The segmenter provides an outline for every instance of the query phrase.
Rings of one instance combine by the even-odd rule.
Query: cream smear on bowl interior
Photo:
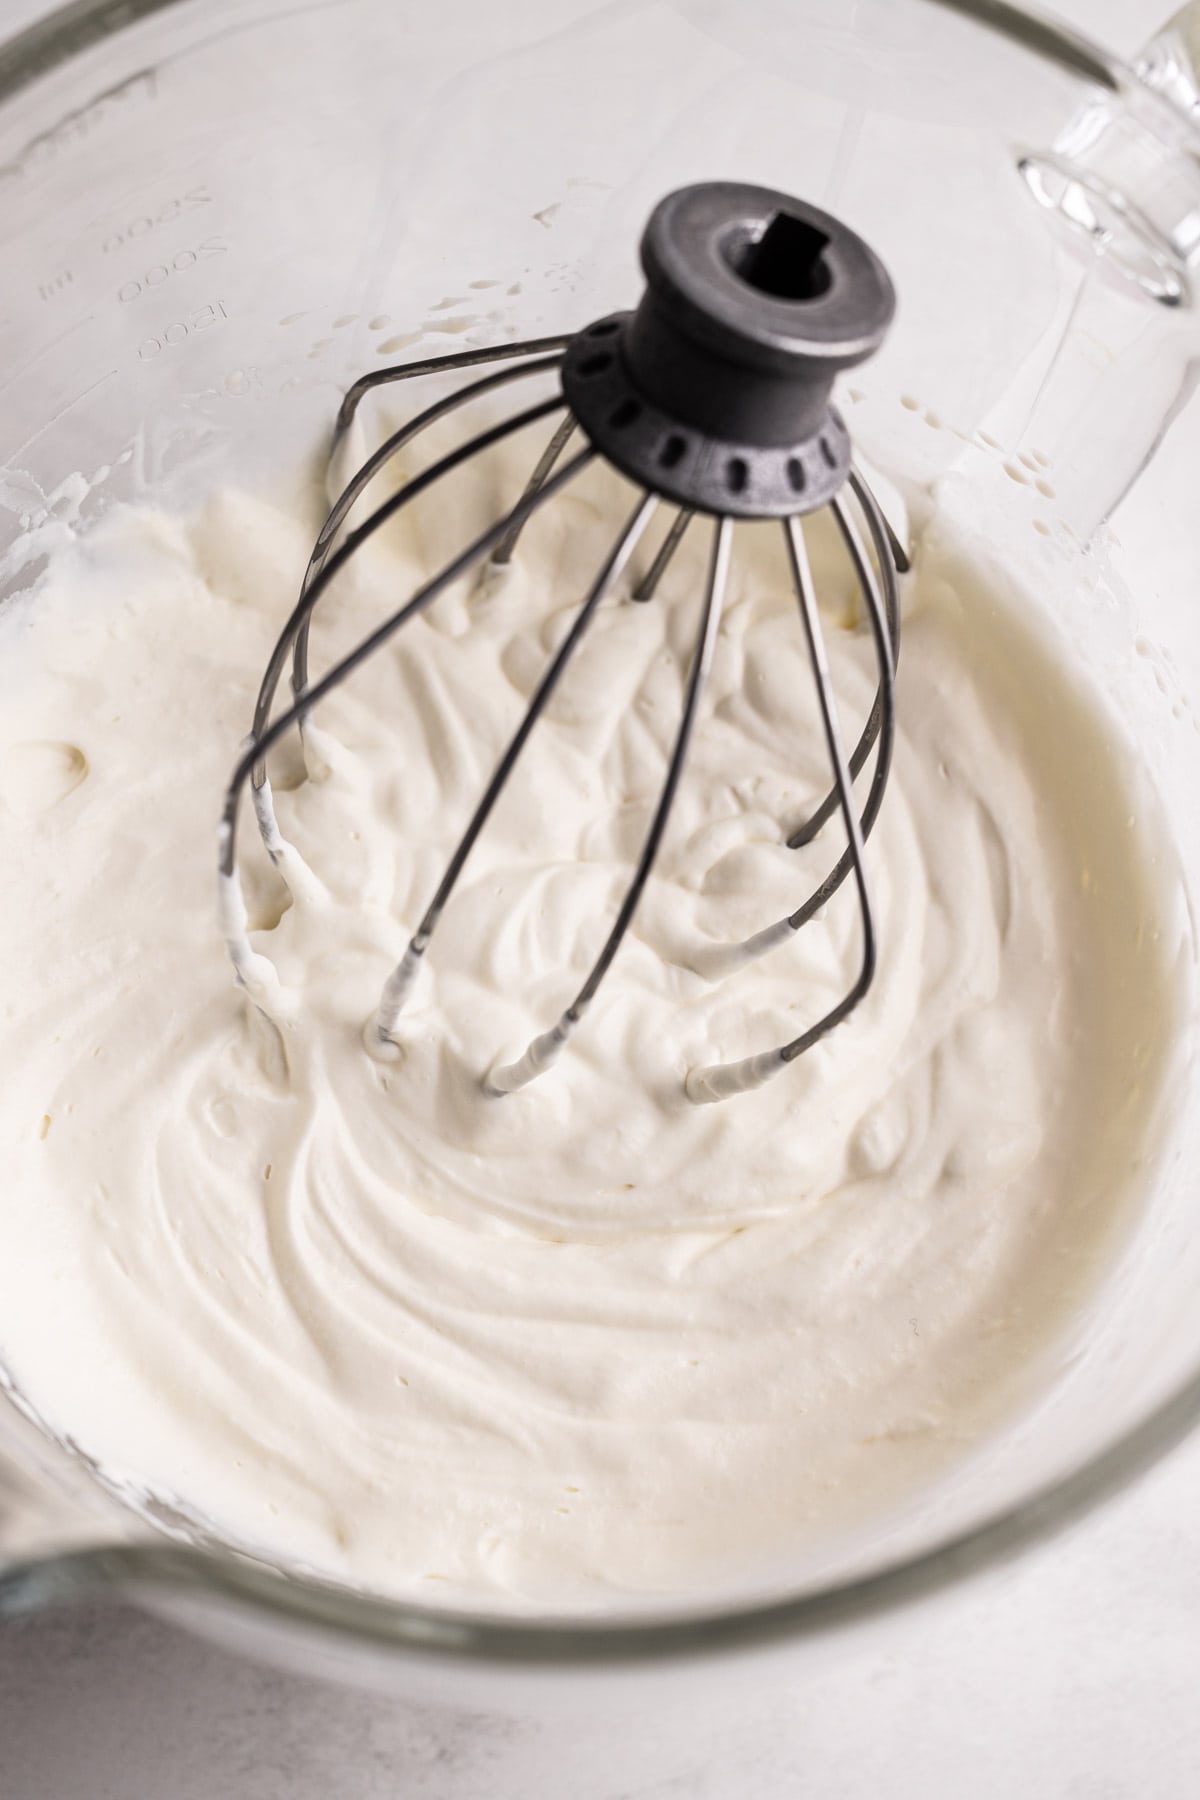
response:
[[[196,518],[116,506],[85,535],[59,525],[46,572],[4,619],[0,717],[0,921],[8,962],[0,1110],[0,1356],[29,1405],[131,1493],[173,1504],[235,1544],[384,1593],[512,1607],[595,1606],[732,1579],[753,1558],[802,1559],[849,1519],[879,1516],[961,1456],[1030,1391],[1045,1353],[1101,1277],[1104,1247],[1149,1180],[1180,978],[1156,869],[1168,846],[1109,713],[944,524],[919,530],[905,591],[895,767],[868,855],[879,917],[880,971],[854,1020],[758,1093],[699,1108],[682,1094],[689,1067],[762,1049],[817,1018],[850,985],[860,952],[856,903],[847,889],[789,945],[713,986],[687,967],[696,945],[737,941],[798,905],[840,853],[837,821],[800,852],[782,842],[829,786],[812,685],[777,531],[740,527],[713,674],[671,827],[630,936],[570,1051],[545,1079],[502,1101],[483,1094],[480,1074],[555,1017],[598,951],[650,818],[682,701],[708,536],[698,525],[652,604],[605,603],[465,870],[404,1020],[404,1057],[384,1064],[365,1054],[362,1027],[630,501],[617,477],[594,473],[530,525],[508,577],[457,588],[321,709],[325,778],[305,781],[294,746],[272,768],[279,822],[312,873],[293,904],[246,825],[241,849],[254,939],[295,1001],[278,1036],[235,989],[214,916],[215,823],[272,639],[293,603],[313,536],[306,508],[224,491]],[[517,453],[418,507],[359,557],[329,596],[313,638],[316,673],[392,609],[524,477]],[[834,536],[809,532],[847,738],[870,708],[874,665]]]

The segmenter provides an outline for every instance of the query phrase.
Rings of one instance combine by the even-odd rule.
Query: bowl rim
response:
[[[308,1628],[368,1649],[504,1666],[579,1668],[701,1656],[842,1629],[929,1597],[962,1579],[999,1568],[1123,1492],[1200,1426],[1200,1367],[1114,1441],[1014,1503],[1002,1506],[930,1549],[896,1558],[861,1576],[763,1602],[660,1614],[536,1615],[511,1617],[364,1595],[314,1577],[284,1573],[246,1555],[171,1541],[109,1542],[33,1556],[0,1567],[0,1620],[113,1591],[166,1604],[171,1596],[224,1603],[284,1628]],[[1200,146],[1200,128],[1175,100],[1148,85],[1134,68],[1048,14],[1001,0],[922,0],[999,34],[1078,79],[1161,109]],[[183,8],[188,0],[71,0],[0,44],[0,103],[98,45],[161,12]]]

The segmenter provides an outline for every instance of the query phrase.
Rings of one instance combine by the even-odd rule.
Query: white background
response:
[[[981,1578],[905,1619],[900,1630],[834,1639],[787,1680],[701,1708],[659,1705],[650,1675],[637,1713],[618,1729],[607,1716],[556,1724],[552,1715],[519,1723],[332,1688],[243,1663],[130,1610],[96,1608],[29,1621],[0,1632],[0,1800],[424,1800],[533,1800],[559,1793],[571,1800],[878,1800],[1012,1800],[1189,1800],[1200,1794],[1200,1442],[1192,1442],[1101,1515],[1005,1572]],[[1170,0],[1061,0],[1060,10],[1118,50],[1129,51],[1160,23]],[[45,9],[37,0],[0,0],[0,25],[6,33]]]

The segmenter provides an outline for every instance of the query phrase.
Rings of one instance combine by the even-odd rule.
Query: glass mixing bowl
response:
[[[1056,26],[992,0],[949,7],[926,0],[768,0],[522,0],[519,5],[253,0],[82,0],[0,49],[0,460],[0,547],[6,596],[28,587],[39,571],[22,553],[22,517],[70,502],[81,523],[147,487],[185,505],[218,476],[256,482],[323,441],[349,380],[398,356],[566,331],[636,297],[639,227],[662,192],[697,178],[747,179],[800,193],[861,231],[891,269],[901,306],[888,346],[844,390],[853,435],[872,463],[956,508],[1045,608],[1110,701],[1174,824],[1179,869],[1162,868],[1164,910],[1177,905],[1193,961],[1190,903],[1200,890],[1200,737],[1185,694],[1200,685],[1200,518],[1188,456],[1200,343],[1193,286],[1200,247],[1200,125],[1184,15],[1129,69]],[[278,1654],[351,1646],[383,1670],[445,1661],[576,1666],[818,1632],[943,1584],[1056,1528],[1129,1480],[1200,1419],[1199,1108],[1184,1084],[1171,1153],[1115,1271],[1044,1372],[1039,1402],[932,1492],[811,1566],[796,1562],[768,1588],[598,1618],[508,1621],[393,1603],[279,1571],[120,1506],[82,1456],[44,1432],[15,1392],[0,1393],[0,1616],[115,1588]]]

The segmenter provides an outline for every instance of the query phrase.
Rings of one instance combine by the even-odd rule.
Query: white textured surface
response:
[[[871,1633],[834,1641],[789,1686],[740,1684],[722,1708],[660,1710],[648,1682],[645,1707],[625,1724],[601,1714],[588,1726],[498,1722],[444,1708],[434,1712],[253,1668],[133,1612],[93,1610],[29,1621],[0,1634],[0,1796],[5,1800],[388,1800],[533,1800],[559,1792],[583,1800],[763,1800],[814,1794],[824,1800],[934,1800],[967,1794],[974,1800],[1191,1800],[1200,1768],[1200,1442],[1192,1442],[1121,1500],[1058,1543],[915,1614],[882,1646]],[[1122,50],[1145,38],[1169,8],[1141,0],[1060,0],[1059,9]],[[0,0],[0,27],[9,31],[44,9],[34,0]]]
[[[0,1791],[6,1800],[249,1800],[533,1800],[559,1793],[579,1800],[943,1800],[1192,1800],[1200,1767],[1200,1447],[1197,1441],[1068,1539],[913,1616],[884,1652],[865,1636],[838,1641],[792,1685],[740,1686],[721,1707],[659,1709],[648,1678],[645,1706],[625,1722],[606,1714],[556,1731],[546,1720],[522,1725],[330,1688],[243,1664],[135,1613],[91,1611],[19,1625],[0,1638]]]

